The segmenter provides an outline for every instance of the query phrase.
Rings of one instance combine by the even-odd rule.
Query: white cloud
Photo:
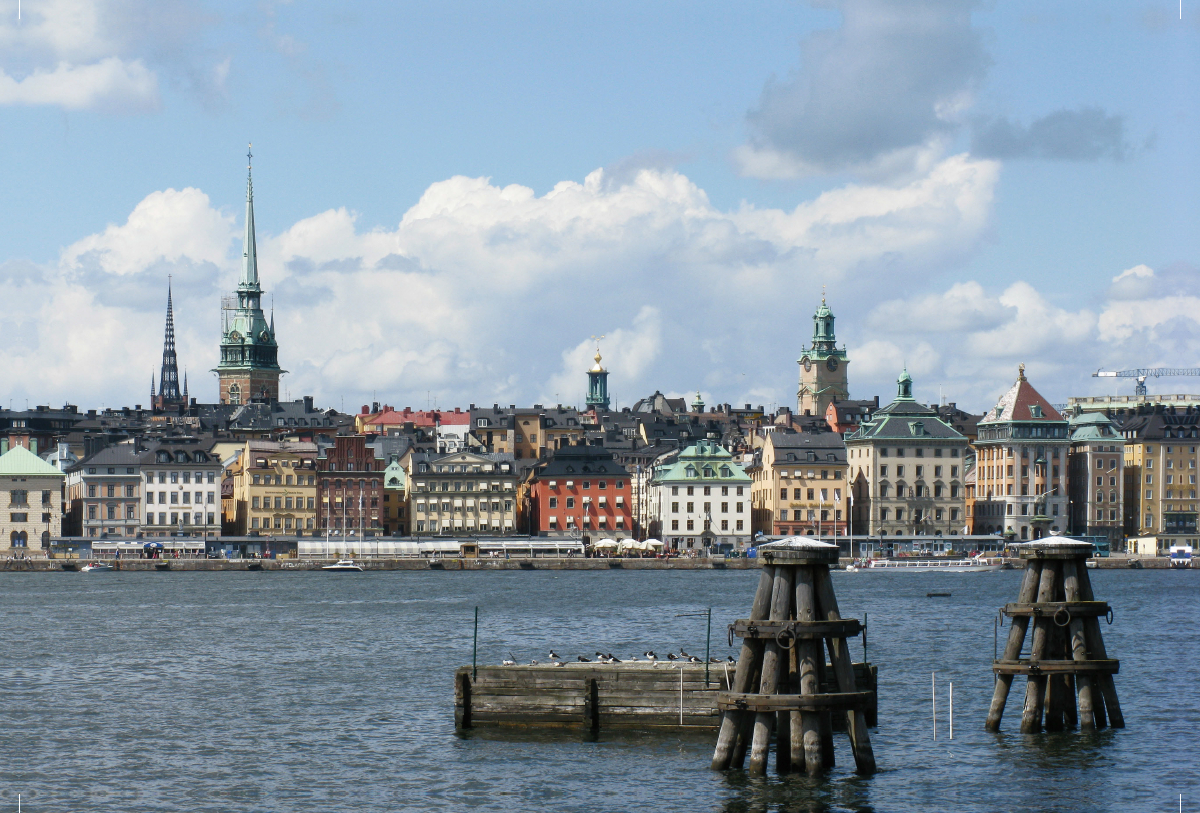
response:
[[[431,185],[394,228],[363,229],[345,207],[321,212],[276,235],[259,234],[261,278],[275,309],[286,389],[337,406],[376,399],[402,405],[487,403],[582,402],[593,349],[589,336],[602,334],[611,390],[624,405],[656,389],[690,394],[700,387],[710,402],[792,404],[799,356],[811,337],[811,315],[825,283],[841,339],[850,345],[852,395],[890,398],[900,366],[906,363],[927,398],[937,385],[961,404],[985,409],[1024,361],[1054,401],[1093,385],[1087,373],[1159,341],[1172,363],[1187,363],[1196,303],[1163,308],[1158,294],[1147,300],[1108,300],[1099,311],[1059,307],[1028,282],[993,291],[972,281],[930,290],[926,282],[970,253],[986,228],[997,166],[956,155],[935,165],[927,175],[899,187],[843,186],[787,210],[760,208],[716,209],[697,185],[673,170],[641,169],[616,182],[599,169],[580,182],[564,181],[542,196],[523,186],[497,187],[485,179],[453,178]],[[0,264],[0,278],[21,288],[30,308],[0,316],[0,328],[11,340],[9,379],[37,399],[144,403],[145,380],[160,357],[165,276],[174,273],[180,361],[190,369],[193,395],[211,400],[215,386],[204,371],[215,365],[219,296],[237,283],[242,212],[220,212],[199,189],[152,192],[127,218],[66,248],[56,268]]]
[[[73,110],[96,108],[111,110],[136,110],[156,107],[159,101],[157,78],[140,60],[125,61],[112,56],[93,64],[78,66],[60,63],[51,71],[39,69],[19,80],[0,71],[0,105],[54,105]]]

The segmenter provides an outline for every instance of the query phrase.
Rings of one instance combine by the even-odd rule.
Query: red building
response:
[[[630,486],[630,476],[624,467],[615,461],[613,454],[602,447],[579,444],[562,447],[554,451],[553,457],[536,467],[530,480],[527,499],[531,534],[581,536],[586,542],[608,537],[619,539],[633,537],[633,509]]]
[[[386,462],[374,448],[367,446],[365,437],[358,435],[344,436],[335,436],[333,447],[327,447],[320,452],[317,462],[318,508],[318,523],[321,530],[328,530],[335,535],[352,535],[366,536],[382,534],[381,510]]]

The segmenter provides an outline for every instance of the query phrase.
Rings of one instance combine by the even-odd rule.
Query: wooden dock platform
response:
[[[455,720],[457,729],[488,728],[553,729],[597,732],[604,729],[679,731],[717,731],[722,717],[717,704],[718,693],[727,692],[735,670],[734,664],[708,663],[708,680],[705,684],[705,664],[637,661],[611,664],[571,662],[557,667],[549,664],[504,666],[479,666],[474,680],[471,666],[460,667],[455,673]],[[873,695],[866,717],[869,726],[877,724],[877,667],[867,663],[855,663],[856,684]],[[825,671],[832,681],[832,668]],[[836,691],[831,682],[828,691]]]

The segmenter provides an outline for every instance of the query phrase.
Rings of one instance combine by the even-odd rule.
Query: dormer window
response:
[[[1043,416],[1041,405],[1035,404],[1029,407],[1030,413],[1033,418],[1042,418]]]

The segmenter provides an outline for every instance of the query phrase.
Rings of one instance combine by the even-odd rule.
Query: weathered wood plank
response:
[[[1013,676],[1008,674],[998,674],[991,703],[985,725],[987,731],[995,732],[999,730],[1003,713],[1011,687]],[[1019,657],[1028,630],[1029,616],[1017,616],[1012,620],[1002,659],[1008,661],[1014,661]],[[1036,597],[1040,580],[1042,562],[1030,559],[1027,563],[1018,597],[1018,603],[1028,604]]]

